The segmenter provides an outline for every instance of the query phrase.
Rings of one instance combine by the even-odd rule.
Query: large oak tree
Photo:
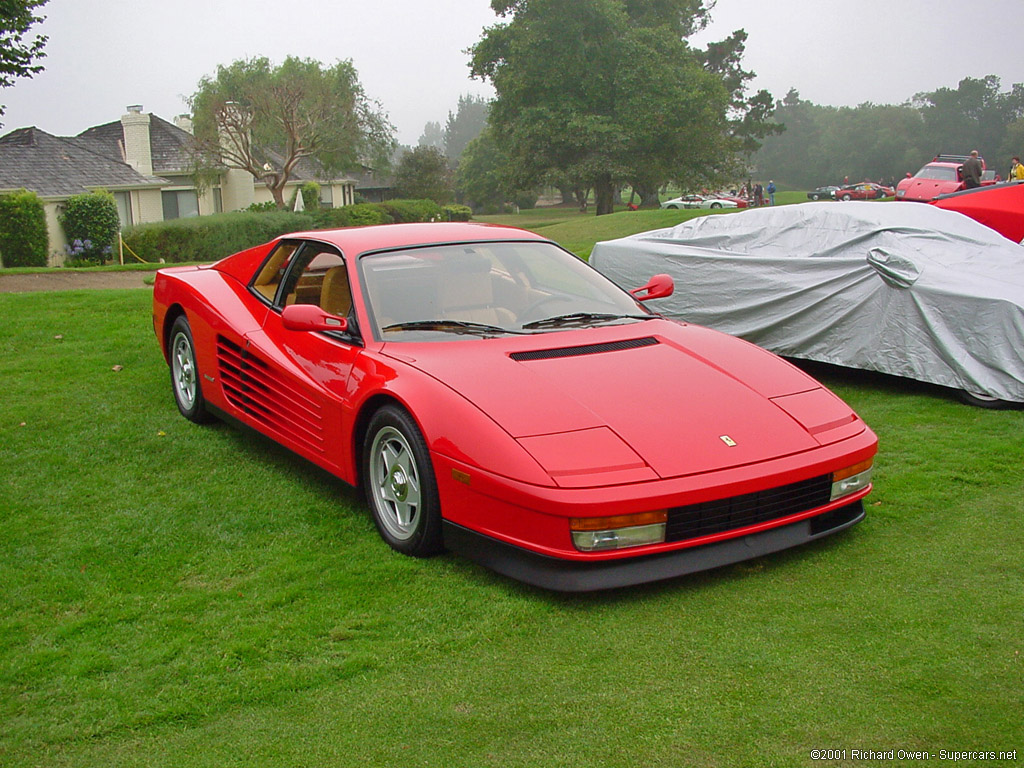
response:
[[[379,167],[386,165],[394,146],[394,129],[378,104],[367,99],[351,61],[341,61],[329,68],[314,60],[289,57],[275,68],[265,56],[218,67],[216,76],[204,78],[190,101],[193,113],[197,176],[222,167],[245,170],[267,186],[279,208],[285,207],[283,192],[298,163],[307,157],[317,161],[326,172],[345,171],[367,164]]]
[[[598,215],[611,212],[616,183],[630,182],[648,204],[656,199],[657,187],[669,181],[710,184],[729,178],[735,169],[738,153],[756,148],[757,138],[771,129],[764,122],[773,102],[766,92],[748,101],[743,96],[743,84],[752,76],[738,67],[745,38],[742,32],[706,51],[692,48],[685,39],[706,24],[709,8],[700,0],[494,0],[491,8],[508,21],[490,27],[472,50],[472,75],[491,80],[497,93],[489,117],[496,138],[510,157],[511,184],[523,188],[553,180],[595,190]]]

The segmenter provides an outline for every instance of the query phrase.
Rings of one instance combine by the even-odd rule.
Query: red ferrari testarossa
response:
[[[583,591],[652,581],[737,562],[827,536],[862,520],[877,438],[847,405],[803,372],[760,348],[712,330],[661,318],[643,304],[673,292],[672,279],[659,275],[629,293],[553,242],[530,232],[488,225],[431,223],[292,233],[207,266],[167,268],[158,272],[154,292],[154,328],[170,368],[173,394],[181,414],[197,423],[224,414],[269,437],[349,483],[363,486],[379,533],[397,551],[421,557],[450,548],[503,574],[554,590]]]

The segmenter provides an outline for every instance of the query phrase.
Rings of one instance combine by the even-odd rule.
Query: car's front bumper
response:
[[[865,518],[863,503],[859,500],[828,512],[790,524],[717,542],[650,555],[595,561],[568,560],[544,555],[489,537],[447,520],[443,521],[444,541],[449,549],[494,571],[532,585],[558,591],[581,592],[623,587],[671,578],[736,563],[803,544],[849,528]]]

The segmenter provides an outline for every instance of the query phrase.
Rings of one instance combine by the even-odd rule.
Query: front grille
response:
[[[830,502],[832,480],[830,474],[788,485],[733,497],[669,509],[666,530],[666,542],[681,541],[726,532],[779,519],[826,505]]]
[[[571,357],[640,348],[658,344],[658,340],[654,337],[645,337],[641,338],[620,341],[586,345],[511,353],[510,358],[517,361],[528,361]]]

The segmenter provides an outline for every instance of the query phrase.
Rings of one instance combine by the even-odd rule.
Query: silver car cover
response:
[[[675,294],[650,305],[666,316],[726,331],[779,354],[911,378],[1002,400],[1024,402],[1024,248],[964,215],[923,204],[887,202],[823,202],[755,209],[693,219],[675,226],[596,244],[589,262],[624,288],[639,286],[655,273],[669,273],[676,282]]]

